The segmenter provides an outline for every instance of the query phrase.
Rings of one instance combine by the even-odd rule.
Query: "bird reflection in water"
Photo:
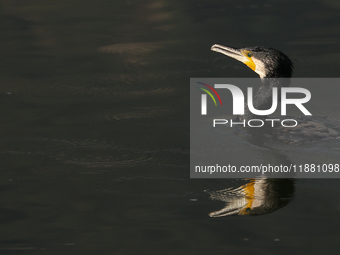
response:
[[[248,183],[237,188],[232,188],[216,191],[206,191],[209,193],[212,200],[217,200],[227,202],[226,206],[221,210],[212,212],[208,215],[211,217],[218,217],[234,215],[259,215],[271,213],[287,205],[291,200],[294,194],[294,190],[295,188],[293,179],[279,179],[257,178],[255,179],[249,179]]]

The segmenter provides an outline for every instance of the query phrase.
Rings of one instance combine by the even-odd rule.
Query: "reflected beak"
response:
[[[238,49],[220,45],[216,44],[211,47],[212,52],[213,51],[218,52],[235,59],[245,64],[254,71],[255,71],[256,67],[251,57],[246,57],[248,56],[244,55],[242,49]]]
[[[212,217],[221,217],[225,216],[238,215],[242,209],[242,206],[244,205],[232,205],[234,204],[227,206],[224,208],[218,211],[216,211],[209,213],[209,216]],[[233,207],[236,206],[236,208]]]

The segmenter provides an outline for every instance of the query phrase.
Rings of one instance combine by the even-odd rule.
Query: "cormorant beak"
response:
[[[242,208],[230,208],[227,206],[228,207],[221,209],[223,210],[216,211],[209,213],[209,216],[212,217],[222,217],[227,216],[238,215]]]
[[[238,49],[224,46],[216,44],[211,47],[212,52],[213,51],[218,52],[235,59],[245,64],[254,71],[256,70],[256,66],[252,58],[251,52],[247,51],[242,49]],[[248,55],[249,53],[249,57]]]

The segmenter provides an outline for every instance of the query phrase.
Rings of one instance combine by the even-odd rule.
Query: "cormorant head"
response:
[[[212,52],[213,51],[219,52],[235,59],[245,64],[254,71],[262,78],[288,78],[292,76],[293,68],[293,64],[291,60],[284,54],[276,49],[257,46],[253,47],[237,48],[228,47],[216,44],[211,47]]]

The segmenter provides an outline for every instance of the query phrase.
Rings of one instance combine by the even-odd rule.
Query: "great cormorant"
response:
[[[272,104],[272,88],[277,87],[279,92],[281,87],[286,87],[290,85],[290,81],[293,71],[293,62],[285,54],[278,50],[271,48],[257,46],[253,47],[234,48],[216,44],[211,47],[212,51],[218,52],[235,59],[245,64],[260,76],[262,83],[258,91],[254,97],[253,104],[255,109],[262,110],[269,109]],[[317,118],[313,117],[313,119],[309,118],[305,118],[297,127],[288,129],[278,128],[274,129],[273,132],[276,138],[282,141],[290,143],[297,143],[321,139],[334,138],[339,138],[340,134],[337,128],[339,125],[339,121],[335,121],[330,118],[326,119],[322,117]],[[254,118],[252,117],[260,118],[249,111],[247,106],[245,106],[245,115],[238,116],[238,120],[246,120]]]
[[[293,62],[283,53],[275,49],[271,48],[262,47],[256,46],[257,47],[234,48],[216,44],[211,47],[211,50],[221,53],[237,60],[245,64],[259,75],[261,79],[266,78],[289,78],[292,76],[293,68]]]
[[[233,215],[258,215],[268,213],[275,211],[289,203],[291,197],[294,192],[294,183],[292,179],[275,179],[260,178],[256,179],[251,179],[250,182],[235,189],[227,189],[213,192],[209,192],[212,199],[228,202],[222,210],[211,212],[209,217],[219,217]],[[245,64],[260,76],[261,80],[261,86],[255,96],[253,102],[255,108],[261,110],[270,108],[272,104],[272,88],[277,86],[277,88],[289,86],[293,70],[293,63],[285,54],[275,49],[263,47],[257,47],[233,48],[216,44],[212,46],[211,50],[221,53],[237,60]],[[238,116],[238,120],[248,120],[254,117],[261,118],[260,116],[256,116],[250,112],[245,104],[245,115]]]
[[[272,88],[275,87],[279,88],[289,86],[290,80],[293,70],[293,63],[286,55],[276,49],[256,46],[257,47],[233,48],[216,44],[212,46],[211,50],[221,53],[237,60],[245,64],[260,76],[262,83],[261,87],[254,97],[254,107],[259,110],[262,110],[270,108],[272,103]],[[244,116],[238,116],[238,119],[243,120],[243,119],[248,120],[255,116],[249,111],[246,105],[246,110]],[[281,79],[283,78],[289,78],[287,79]]]

